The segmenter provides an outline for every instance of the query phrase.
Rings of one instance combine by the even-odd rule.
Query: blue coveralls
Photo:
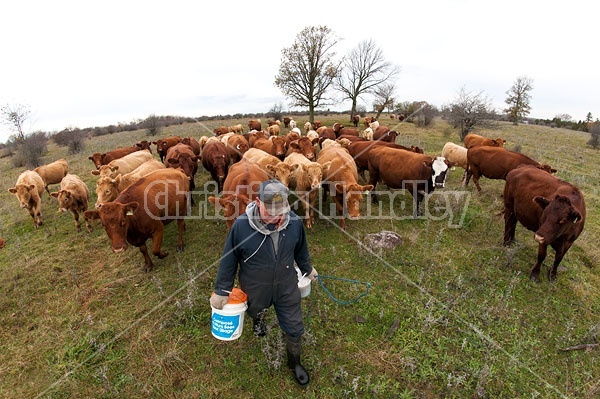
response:
[[[233,289],[236,273],[238,276],[240,287],[248,296],[248,315],[255,319],[260,312],[273,305],[281,328],[287,334],[292,337],[300,337],[304,332],[301,305],[301,298],[294,261],[303,273],[310,274],[312,270],[305,230],[302,222],[292,210],[278,229],[279,234],[277,254],[269,230],[257,228],[249,219],[255,209],[255,203],[250,203],[245,213],[237,218],[228,235],[218,271],[214,292],[219,295],[226,295]]]

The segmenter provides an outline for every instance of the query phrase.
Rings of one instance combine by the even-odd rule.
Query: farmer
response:
[[[248,315],[253,319],[255,335],[262,336],[266,335],[265,312],[273,304],[281,328],[285,334],[288,365],[300,385],[306,385],[309,381],[309,375],[301,363],[301,340],[304,330],[301,306],[301,297],[294,263],[314,282],[318,272],[312,267],[303,223],[291,209],[288,201],[289,189],[278,180],[269,180],[262,183],[259,187],[257,199],[247,205],[246,212],[236,219],[228,235],[218,271],[215,287],[215,294],[211,296],[210,303],[215,309],[221,309],[228,301],[228,293],[233,289],[235,277],[238,273],[240,287],[248,296]]]

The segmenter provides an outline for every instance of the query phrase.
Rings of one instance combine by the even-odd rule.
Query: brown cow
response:
[[[391,189],[407,189],[413,197],[413,217],[417,218],[421,214],[420,205],[425,196],[433,191],[437,187],[444,187],[448,165],[447,161],[441,157],[435,158],[431,156],[385,146],[377,145],[370,149],[368,165],[369,175],[369,182],[374,188],[380,180]],[[376,194],[372,192],[371,199],[373,203],[379,203]]]
[[[261,131],[262,129],[261,119],[250,119],[248,123],[249,130],[252,131],[252,130]]]
[[[310,161],[316,161],[317,146],[318,140],[317,138],[312,140],[305,136],[303,136],[297,140],[290,142],[288,151],[286,157],[293,153],[298,153],[306,157]]]
[[[354,127],[357,127],[359,122],[360,122],[360,115],[356,114],[352,117],[352,122]]]
[[[262,138],[255,141],[253,147],[258,148],[270,154],[275,156],[281,160],[285,159],[286,151],[287,151],[285,139],[279,136],[275,136],[267,139]]]
[[[316,220],[315,215],[315,209],[316,201],[321,183],[323,179],[323,170],[327,171],[331,164],[330,161],[322,165],[317,162],[310,161],[303,155],[299,153],[293,153],[288,155],[284,161],[291,169],[290,182],[289,187],[300,200],[303,206],[305,212],[304,214],[306,227],[311,228],[314,224]]]
[[[290,175],[291,171],[290,167],[278,158],[257,148],[251,148],[244,154],[243,158],[255,163],[260,167],[268,174],[270,178],[278,180],[286,186],[289,186]]]
[[[153,268],[153,263],[148,253],[146,241],[152,238],[152,253],[160,259],[164,258],[169,254],[161,249],[164,233],[164,226],[177,219],[178,229],[178,241],[177,250],[182,251],[184,247],[183,234],[188,205],[187,201],[189,193],[189,179],[182,171],[177,169],[167,168],[150,173],[120,193],[114,202],[107,202],[97,210],[87,210],[83,216],[91,220],[99,218],[111,242],[111,246],[114,253],[121,253],[127,249],[128,243],[139,248],[145,259],[144,271],[148,272]]]
[[[325,139],[329,139],[334,140],[337,138],[333,129],[326,126],[321,126],[316,130],[319,135],[319,146]]]
[[[291,117],[284,117],[283,120],[284,126],[285,128],[289,128],[289,124],[292,119]],[[259,130],[261,129],[256,129]]]
[[[192,148],[190,146],[179,143],[169,148],[167,152],[164,163],[167,168],[181,168],[188,177],[190,181],[189,186],[192,191],[195,189],[195,184],[194,180],[198,167],[198,157],[193,152]],[[203,149],[203,154],[207,146],[211,143],[207,143]],[[193,206],[193,199],[192,201],[191,200]]]
[[[229,156],[230,162],[233,163],[237,162],[242,159],[243,154],[250,148],[249,144],[247,140],[244,136],[238,134],[234,134],[228,137],[222,136],[224,137],[221,141],[226,145]]]
[[[368,128],[372,122],[376,120],[375,118],[369,117],[364,117],[363,123],[364,127],[364,128]]]
[[[62,179],[59,191],[50,193],[50,195],[58,200],[59,211],[62,212],[70,211],[73,215],[77,232],[82,232],[81,225],[79,219],[79,215],[84,213],[88,208],[89,194],[89,190],[87,186],[77,175],[72,174],[68,174]],[[88,219],[84,217],[86,228],[88,232],[93,231]]]
[[[313,125],[313,129],[316,131],[321,127],[323,126],[322,122],[319,120],[315,121],[314,121]]]
[[[147,140],[142,140],[138,142],[133,145],[138,148],[140,150],[147,150],[151,152],[152,153],[151,145],[152,143]]]
[[[14,187],[8,189],[9,192],[15,194],[20,204],[20,207],[27,209],[30,215],[33,219],[34,225],[37,228],[43,224],[43,220],[41,208],[41,196],[44,190],[45,185],[43,179],[34,171],[29,170],[23,172],[20,174]]]
[[[267,127],[267,132],[268,132],[270,136],[279,136],[280,132],[280,128],[279,125],[275,124],[272,125]]]
[[[543,165],[532,159],[520,153],[507,150],[503,148],[486,146],[476,146],[468,149],[467,153],[468,167],[465,182],[466,187],[472,175],[473,181],[476,186],[478,191],[482,191],[478,181],[482,175],[490,179],[505,179],[507,173],[521,165],[533,165],[549,173],[554,173],[557,171],[546,164]]]
[[[214,136],[219,136],[225,134],[226,134],[230,131],[228,126],[221,126],[214,129],[213,132],[216,135]]]
[[[202,154],[202,164],[206,170],[210,173],[212,178],[217,184],[218,192],[221,192],[223,188],[223,184],[227,175],[230,163],[229,153],[225,144],[218,141],[214,141],[206,144],[203,149]]]
[[[145,162],[154,158],[148,150],[142,150],[127,155],[121,158],[113,160],[108,165],[103,165],[97,170],[93,170],[90,174],[98,176],[105,176],[114,177],[120,174],[125,174],[131,172]]]
[[[156,159],[152,159],[145,162],[135,169],[127,174],[114,176],[114,178],[109,176],[102,176],[98,179],[96,187],[97,200],[95,204],[96,209],[100,207],[104,202],[114,201],[120,192],[146,175],[156,170],[162,169],[166,166]]]
[[[231,125],[228,129],[230,133],[231,132],[238,134],[243,134],[243,125],[241,124],[237,124],[232,126]]]
[[[398,132],[392,130],[391,131],[389,127],[382,125],[381,125],[375,129],[373,135],[373,140],[378,140],[393,143],[396,141],[396,137],[398,136]]]
[[[558,266],[566,253],[581,233],[584,227],[586,214],[586,209],[583,196],[579,189],[567,182],[561,180],[533,166],[521,166],[509,172],[506,177],[506,182],[504,190],[504,216],[505,220],[504,245],[508,245],[514,241],[517,220],[527,229],[536,233],[534,237],[538,244],[538,250],[537,261],[530,273],[530,278],[538,283],[541,265],[547,255],[547,247],[551,246],[555,251],[555,257],[553,265],[548,274],[548,279],[553,282],[556,278]]]
[[[336,215],[341,218],[340,227],[345,230],[346,226],[345,217],[346,211],[350,219],[358,219],[360,216],[360,206],[363,192],[373,189],[373,185],[367,185],[363,186],[358,184],[358,177],[355,163],[348,151],[344,147],[332,145],[322,149],[318,155],[317,162],[324,166],[323,185],[324,189],[329,189],[329,193],[335,202],[336,210]],[[325,168],[328,162],[330,162],[329,167]]]
[[[161,163],[163,162],[169,148],[181,142],[182,138],[178,136],[172,136],[162,139],[158,139],[157,141],[153,141],[152,144],[155,144],[157,148],[157,152],[159,155]]]
[[[376,146],[385,146],[391,148],[399,149],[413,152],[417,152],[416,148],[411,148],[400,145],[383,141],[372,141],[366,140],[364,141],[359,141],[353,142],[347,147],[350,154],[353,158],[357,167],[358,173],[366,180],[364,173],[368,169],[369,151]]]
[[[141,148],[136,145],[129,147],[120,148],[104,153],[95,153],[91,156],[87,158],[92,161],[98,170],[102,165],[106,165],[112,161],[123,157],[127,155],[140,150]]]
[[[196,156],[200,156],[201,150],[200,143],[194,138],[190,136],[191,137],[188,137],[182,138],[181,143],[190,146],[193,152]]]
[[[503,147],[506,142],[507,141],[501,138],[493,139],[488,138],[472,133],[468,133],[465,137],[463,141],[464,145],[467,149],[477,146],[486,146],[499,147]]]
[[[238,216],[245,212],[246,206],[257,197],[258,192],[258,188],[261,182],[268,180],[269,176],[256,164],[246,159],[242,158],[240,161],[232,165],[225,181],[221,197],[210,196],[208,199],[215,207],[218,213],[224,207],[224,215],[227,227],[229,230]]]
[[[61,159],[45,165],[40,166],[34,169],[34,172],[38,173],[44,182],[45,186],[45,190],[50,194],[48,187],[49,184],[57,184],[61,182],[64,177],[68,174],[69,167],[67,161],[64,159]]]

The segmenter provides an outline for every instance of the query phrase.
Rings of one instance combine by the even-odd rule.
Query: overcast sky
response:
[[[546,118],[565,113],[579,121],[592,111],[594,118],[600,116],[600,75],[596,61],[598,33],[596,24],[600,3],[589,1],[484,1],[442,0],[358,2],[309,1],[149,1],[105,0],[101,2],[20,0],[2,2],[0,6],[0,31],[2,59],[0,63],[0,104],[26,104],[32,109],[26,132],[59,130],[68,127],[104,126],[146,117],[151,114],[193,116],[223,114],[265,112],[281,101],[286,111],[288,102],[273,83],[281,61],[281,50],[292,45],[297,34],[308,25],[328,25],[341,40],[335,49],[340,57],[363,40],[373,39],[382,50],[386,59],[402,68],[397,81],[397,101],[424,100],[438,107],[451,102],[462,87],[474,93],[483,91],[499,111],[503,108],[506,92],[520,75],[533,79],[531,117]],[[6,125],[0,125],[0,143],[12,133]],[[371,109],[371,99],[365,98],[361,103]],[[349,109],[349,102],[331,109]]]

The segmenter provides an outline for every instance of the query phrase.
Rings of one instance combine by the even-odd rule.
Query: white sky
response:
[[[149,1],[105,0],[101,2],[20,0],[2,2],[0,6],[0,32],[2,60],[0,64],[0,104],[26,104],[32,113],[25,130],[58,130],[68,127],[104,126],[146,117],[151,114],[191,116],[260,112],[267,112],[274,104],[282,102],[286,111],[288,102],[273,83],[280,64],[282,48],[291,46],[297,34],[308,25],[328,25],[341,40],[336,48],[339,57],[362,41],[373,38],[387,59],[401,68],[397,83],[397,101],[425,100],[437,107],[451,102],[462,86],[475,93],[483,91],[498,109],[503,109],[506,92],[518,77],[524,75],[534,80],[531,117],[549,118],[566,112],[579,121],[590,111],[596,119],[600,114],[600,78],[595,56],[599,37],[595,22],[600,10],[600,3],[580,0],[566,2],[515,0],[492,1],[442,0],[360,2],[306,1]],[[6,125],[0,125],[0,143],[12,133]],[[351,107],[347,102],[331,108],[342,110]],[[371,100],[365,97],[362,103],[370,109]]]

